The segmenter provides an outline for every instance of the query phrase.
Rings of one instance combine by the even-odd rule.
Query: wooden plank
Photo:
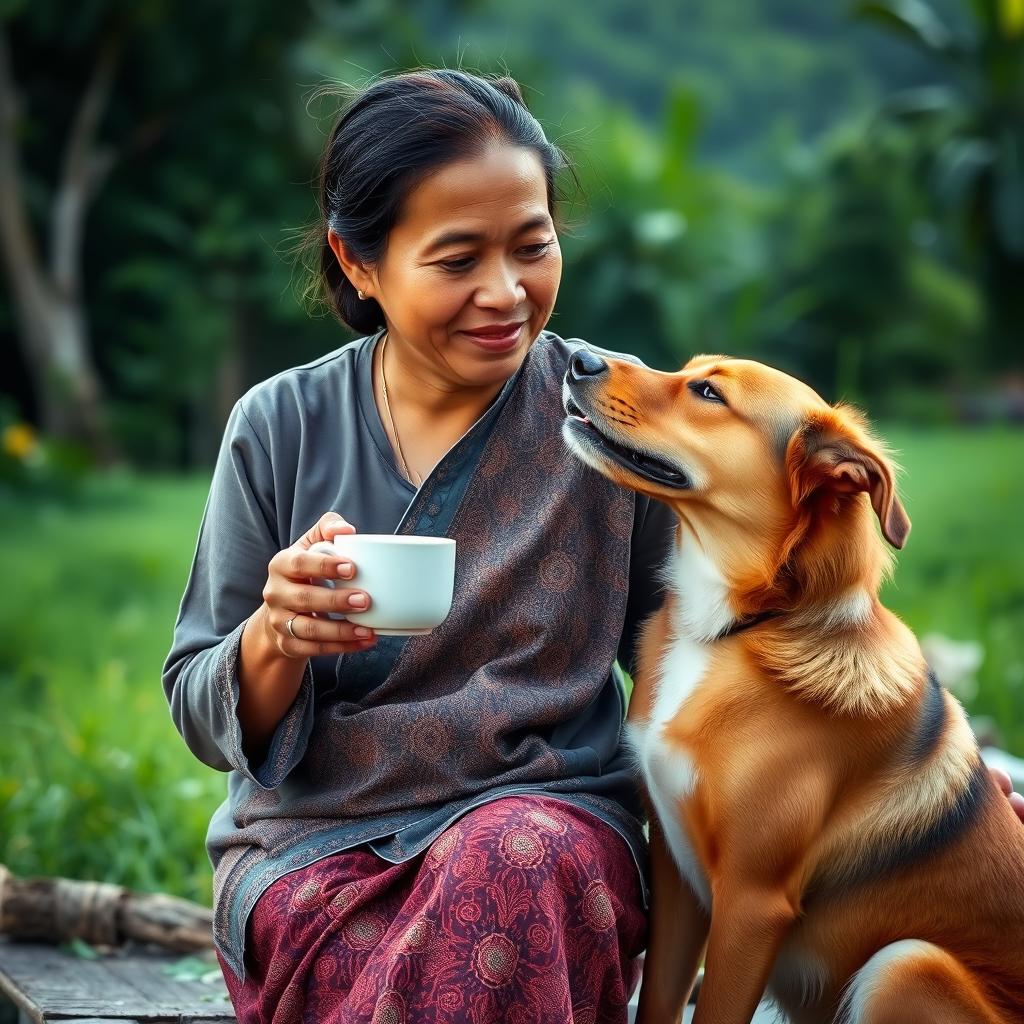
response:
[[[209,960],[209,970],[218,974],[215,982],[183,981],[164,972],[162,967],[177,962],[181,957],[164,955],[158,958],[134,956],[121,959],[108,959],[105,963],[111,977],[117,978],[128,989],[132,989],[147,1003],[155,1007],[176,1007],[181,1015],[191,1020],[193,1016],[235,1020],[223,980],[216,960]]]
[[[236,1020],[221,978],[213,984],[178,979],[164,973],[162,968],[177,961],[178,957],[142,951],[118,952],[93,961],[77,958],[49,945],[0,941],[0,989],[26,1013],[31,1021],[41,1022],[66,1018],[150,1022],[187,1022],[210,1021],[220,1024]],[[211,970],[218,968],[213,960]]]

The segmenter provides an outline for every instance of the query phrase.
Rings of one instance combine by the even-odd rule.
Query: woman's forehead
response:
[[[477,156],[450,162],[428,175],[411,190],[403,205],[402,213],[394,228],[412,241],[432,247],[441,236],[468,234],[502,236],[531,226],[550,225],[546,179],[540,157],[531,149],[495,144]]]

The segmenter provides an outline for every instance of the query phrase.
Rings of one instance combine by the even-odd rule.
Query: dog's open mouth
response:
[[[680,490],[690,489],[690,482],[686,474],[661,459],[644,454],[608,437],[601,432],[569,395],[565,404],[569,426],[580,439],[595,447],[610,460],[648,481],[662,486]]]

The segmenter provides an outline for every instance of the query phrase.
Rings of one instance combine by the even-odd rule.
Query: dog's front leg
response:
[[[763,993],[777,953],[796,915],[791,899],[780,889],[743,884],[735,880],[723,879],[721,886],[715,888],[713,913],[703,979],[693,1024],[749,1024]]]
[[[656,817],[650,816],[650,852],[652,903],[649,918],[648,941],[635,1024],[674,1024],[680,1020],[695,979],[708,936],[709,918],[687,882],[681,877],[665,841]]]

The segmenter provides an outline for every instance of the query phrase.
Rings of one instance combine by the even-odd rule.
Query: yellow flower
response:
[[[3,449],[6,454],[22,460],[26,459],[37,447],[37,435],[30,425],[23,423],[15,423],[6,427],[3,432]]]

